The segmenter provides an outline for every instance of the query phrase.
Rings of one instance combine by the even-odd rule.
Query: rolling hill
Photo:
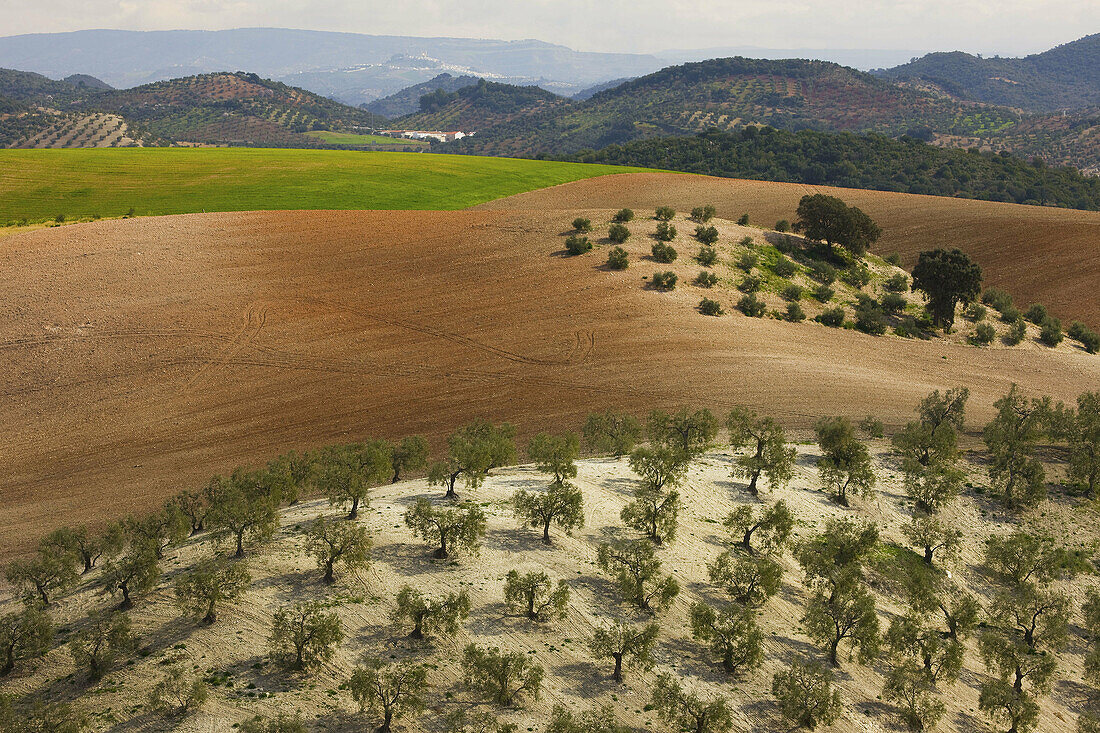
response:
[[[876,72],[882,78],[910,83],[930,84],[957,98],[978,101],[1036,112],[1050,112],[1100,106],[1100,34],[1094,34],[1044,52],[1021,58],[980,57],[960,52],[929,54],[907,64]]]
[[[473,84],[462,87],[451,93],[437,90],[421,98],[417,112],[395,121],[395,125],[410,129],[433,130],[457,130],[477,132],[536,116],[550,114],[556,109],[568,104],[568,100],[536,86],[518,86],[491,82],[481,79]]]
[[[375,114],[389,118],[396,118],[420,112],[420,97],[441,89],[449,93],[478,83],[478,77],[470,76],[454,76],[448,73],[443,73],[430,80],[407,87],[386,97],[366,103],[361,107]]]

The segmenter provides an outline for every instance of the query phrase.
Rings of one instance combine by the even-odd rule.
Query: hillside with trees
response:
[[[480,131],[549,112],[568,103],[566,99],[536,86],[519,86],[480,80],[450,93],[441,87],[419,97],[419,111],[395,121],[395,125],[410,129]]]
[[[427,81],[407,87],[386,97],[360,105],[363,109],[386,118],[398,118],[421,111],[420,100],[422,96],[441,90],[449,93],[478,83],[478,77],[465,75],[459,76],[443,73]]]
[[[748,127],[730,132],[710,132],[696,136],[664,137],[613,145],[568,156],[569,160],[646,167],[728,177],[969,198],[1100,211],[1100,177],[1086,176],[1069,167],[1052,168],[1037,161],[1028,162],[1017,156],[937,147],[911,137],[892,138],[875,134],[827,133],[807,130],[793,132],[764,127]]]
[[[1040,53],[1020,58],[982,57],[961,52],[933,53],[900,66],[876,72],[881,78],[913,84],[931,85],[959,99],[978,101],[1036,112],[1050,112],[1100,106],[1100,34],[1094,34]]]

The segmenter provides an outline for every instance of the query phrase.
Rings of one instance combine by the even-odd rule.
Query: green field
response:
[[[400,139],[386,136],[366,134],[344,133],[325,131],[314,131],[306,134],[333,145],[363,146],[375,145],[396,146],[428,147],[431,143],[422,140]]]
[[[132,207],[136,216],[214,211],[302,209],[416,209],[455,210],[513,194],[600,175],[641,170],[637,168],[500,158],[412,153],[232,148],[72,149],[0,150],[0,224],[51,220],[62,214],[68,219],[124,216]]]

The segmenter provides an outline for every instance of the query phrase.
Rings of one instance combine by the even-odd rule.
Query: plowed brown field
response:
[[[655,205],[671,205],[684,212],[707,202],[716,206],[719,217],[734,219],[747,212],[752,223],[771,227],[779,218],[793,221],[799,198],[809,193],[828,193],[865,210],[885,229],[875,250],[880,253],[899,252],[907,269],[912,267],[920,251],[941,247],[957,247],[969,253],[983,267],[986,285],[1007,288],[1022,307],[1039,301],[1067,323],[1075,318],[1100,329],[1100,213],[906,194],[661,173],[640,173],[601,177],[531,192],[484,204],[479,209],[524,208],[539,210],[566,208],[633,208],[650,216]]]
[[[806,427],[820,414],[878,415],[895,424],[909,417],[917,400],[934,387],[968,384],[975,424],[989,416],[990,404],[1014,381],[1064,400],[1100,383],[1100,359],[1074,350],[984,350],[946,343],[909,341],[738,316],[707,318],[692,310],[700,295],[688,287],[666,295],[641,288],[652,262],[616,274],[599,268],[604,254],[560,259],[561,231],[574,214],[539,202],[540,211],[392,212],[274,212],[196,215],[100,222],[23,233],[0,241],[0,267],[7,276],[0,302],[0,407],[6,430],[0,453],[0,556],[19,550],[46,529],[59,523],[100,520],[144,507],[241,463],[258,462],[285,450],[373,436],[430,435],[436,448],[447,431],[476,416],[516,422],[523,436],[544,428],[577,428],[588,411],[610,407],[641,412],[653,406],[707,405],[719,411],[741,402],[776,415],[792,427]],[[593,188],[563,187],[543,197],[612,206],[713,200],[723,212],[757,209],[732,183],[727,198],[707,179],[640,179],[637,192],[612,195],[625,181],[608,180]],[[1100,219],[1054,212],[1086,229]],[[961,212],[945,226],[973,232]],[[935,211],[912,216],[934,230]],[[871,214],[904,213],[901,203]]]

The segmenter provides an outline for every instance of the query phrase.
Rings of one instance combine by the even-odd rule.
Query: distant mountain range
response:
[[[1095,34],[1041,53],[1021,58],[983,58],[960,52],[930,54],[903,65],[877,72],[883,79],[933,86],[954,97],[1018,108],[1033,112],[1051,112],[1100,106],[1100,34]]]

